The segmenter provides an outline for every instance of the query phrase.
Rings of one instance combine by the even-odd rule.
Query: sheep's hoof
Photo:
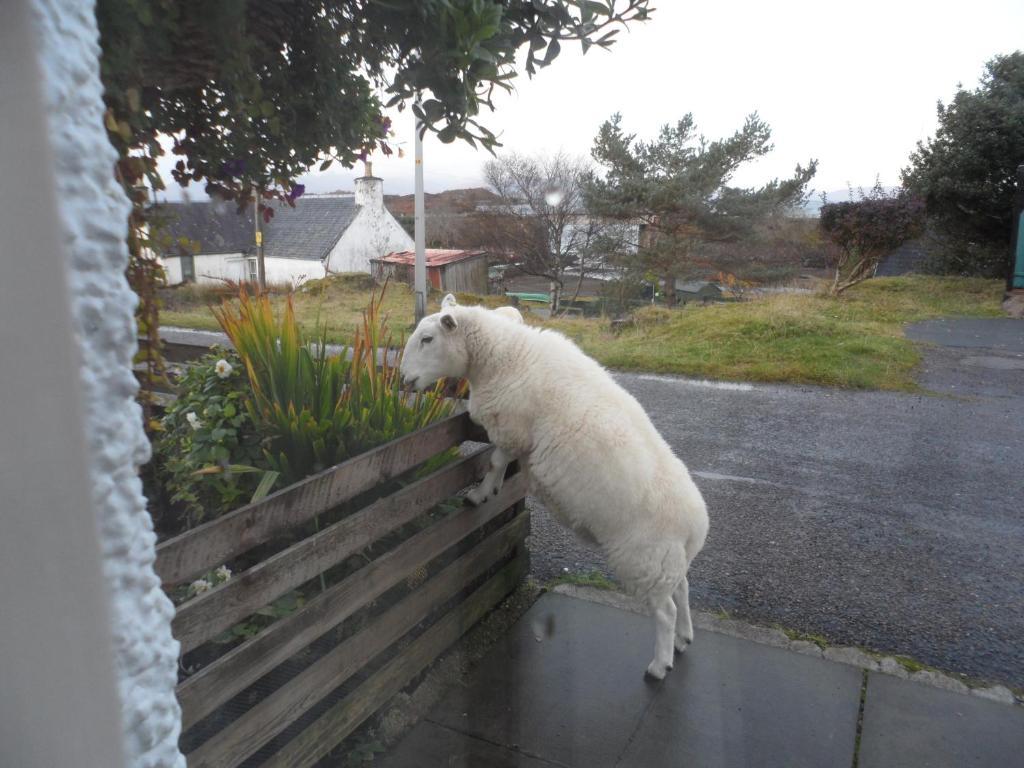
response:
[[[481,491],[479,487],[477,487],[469,491],[464,498],[466,503],[471,506],[478,506],[487,500],[487,494]]]
[[[648,678],[659,681],[663,680],[668,671],[672,669],[672,665],[665,665],[653,660],[645,672],[645,674]]]
[[[675,651],[676,654],[680,654],[684,653],[692,642],[692,639],[677,636],[674,641]]]

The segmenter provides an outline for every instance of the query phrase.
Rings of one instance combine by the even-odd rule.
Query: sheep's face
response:
[[[455,315],[450,308],[444,308],[441,312],[423,318],[406,344],[403,354],[400,371],[404,381],[417,391],[423,391],[443,377],[462,378],[466,375],[468,359],[463,338]]]

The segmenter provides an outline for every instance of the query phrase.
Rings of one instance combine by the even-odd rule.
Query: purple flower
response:
[[[293,203],[295,200],[303,195],[305,191],[305,186],[302,184],[295,184],[292,188],[287,196],[288,201]]]
[[[221,167],[221,177],[237,177],[243,175],[246,164],[244,158],[237,158],[224,162]]]

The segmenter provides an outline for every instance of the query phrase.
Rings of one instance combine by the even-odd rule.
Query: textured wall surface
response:
[[[414,241],[383,205],[382,182],[378,179],[361,179],[356,179],[356,201],[362,208],[327,258],[327,269],[331,272],[371,272],[370,259],[377,258],[392,252],[414,249]]]
[[[128,255],[125,240],[129,203],[112,176],[116,155],[105,135],[98,63],[99,47],[93,0],[34,0],[39,51],[45,52],[42,61],[60,203],[58,213],[71,263],[68,268],[74,326],[81,352],[81,382],[87,415],[93,502],[98,511],[105,575],[111,601],[119,691],[122,703],[126,762],[131,766],[184,768],[185,762],[177,748],[181,712],[174,697],[178,645],[169,631],[173,608],[154,572],[155,538],[136,468],[149,458],[149,445],[143,431],[141,412],[133,398],[137,386],[129,366],[137,345],[133,313],[137,301],[123,277]]]
[[[249,267],[245,257],[240,253],[197,255],[193,257],[195,281],[200,284],[215,284],[224,285],[224,279],[239,282],[249,280]],[[265,257],[265,270],[267,282],[271,284],[291,283],[294,287],[308,280],[323,278],[325,274],[324,264],[319,259],[302,259]],[[173,285],[181,282],[181,269],[180,258],[173,257],[162,260],[167,270],[168,283]]]

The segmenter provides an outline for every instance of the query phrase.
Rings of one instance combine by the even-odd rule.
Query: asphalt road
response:
[[[852,644],[912,657],[934,667],[1024,687],[1024,323],[1000,328],[996,347],[982,335],[976,341],[929,350],[921,372],[922,383],[941,395],[843,391],[797,386],[718,385],[662,376],[621,374],[615,377],[643,403],[658,428],[690,468],[708,503],[712,526],[705,549],[695,561],[690,582],[692,603],[703,610],[723,609],[742,618],[819,634],[838,644]],[[533,574],[543,582],[564,571],[608,570],[602,557],[552,521],[544,509],[533,503]]]

